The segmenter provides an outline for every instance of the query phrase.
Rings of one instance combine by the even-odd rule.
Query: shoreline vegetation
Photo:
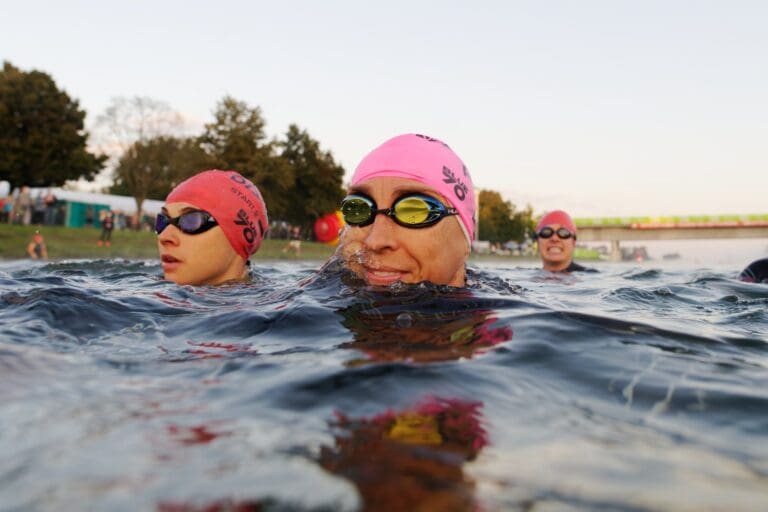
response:
[[[57,226],[28,226],[0,224],[0,260],[28,259],[27,246],[36,232],[40,232],[44,237],[50,261],[70,259],[109,259],[114,258],[137,259],[156,259],[158,255],[156,234],[149,231],[114,230],[112,234],[112,242],[109,247],[96,245],[102,230],[88,227],[76,228]],[[251,259],[258,260],[326,260],[335,252],[335,246],[302,240],[300,257],[292,252],[282,252],[288,246],[288,240],[280,239],[265,239],[260,249]],[[486,255],[471,253],[470,260],[538,261],[538,257],[490,254]],[[590,252],[583,255],[576,253],[576,260],[597,260],[595,256],[590,257]]]

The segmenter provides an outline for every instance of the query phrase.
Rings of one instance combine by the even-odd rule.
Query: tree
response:
[[[114,172],[115,182],[109,192],[117,194],[128,194],[135,198],[139,213],[145,199],[164,199],[173,187],[185,179],[201,171],[213,167],[211,158],[202,148],[198,138],[180,138],[164,136],[135,142],[120,158]]]
[[[292,123],[286,133],[285,140],[279,143],[282,150],[280,156],[288,162],[293,169],[295,181],[288,195],[291,206],[283,218],[294,224],[308,226],[321,216],[337,210],[344,195],[342,184],[344,168],[336,163],[331,153],[322,151],[318,141],[312,139],[307,132]]]
[[[160,137],[183,137],[187,131],[183,116],[177,112],[171,109],[167,103],[147,97],[121,97],[113,98],[110,104],[98,118],[97,123],[97,138],[103,152],[116,160],[136,142],[149,140]]]
[[[293,167],[277,153],[277,142],[267,141],[264,129],[265,123],[259,107],[252,107],[227,95],[218,105],[214,113],[214,122],[206,125],[201,140],[204,149],[213,157],[217,167],[226,170],[235,170],[251,180],[260,190],[267,205],[269,215],[274,218],[283,218],[292,205],[289,192],[295,181]]]
[[[479,207],[479,228],[478,239],[488,240],[494,243],[504,243],[511,240],[521,242],[533,228],[532,210],[530,206],[520,212],[515,212],[515,206],[509,201],[504,201],[498,192],[489,190],[480,190],[478,195]]]
[[[269,144],[264,143],[266,136],[264,132],[265,122],[259,107],[251,108],[244,102],[239,101],[229,96],[225,96],[218,104],[214,114],[214,122],[205,125],[205,130],[201,140],[206,151],[213,156],[229,169],[241,171],[248,168],[255,156],[259,153],[269,153]]]
[[[13,185],[25,184],[35,186],[61,185],[68,180],[82,178],[90,179],[103,167],[105,158],[86,151],[88,135],[84,130],[85,112],[79,108],[79,103],[57,87],[53,79],[48,74],[38,71],[24,72],[5,61],[0,76],[0,180],[7,180]]]
[[[110,105],[98,119],[98,140],[103,152],[110,156],[115,186],[111,189],[114,193],[127,192],[135,198],[139,216],[145,199],[159,195],[163,189],[167,193],[169,166],[173,167],[173,173],[179,172],[178,163],[171,165],[172,160],[180,158],[177,154],[184,147],[184,155],[195,150],[180,141],[187,129],[183,117],[169,107],[166,103],[146,97],[113,98]],[[173,158],[162,153],[167,150],[175,154]]]

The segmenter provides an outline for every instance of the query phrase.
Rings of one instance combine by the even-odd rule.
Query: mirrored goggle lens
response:
[[[438,203],[432,203],[420,197],[405,197],[397,202],[394,206],[395,217],[400,223],[410,225],[416,225],[434,222],[440,218],[442,209]]]
[[[551,238],[555,233],[561,239],[567,239],[574,235],[566,228],[562,227],[555,231],[551,228],[545,227],[538,232],[538,237],[546,239]]]
[[[207,213],[200,211],[186,212],[177,218],[172,218],[165,214],[161,213],[157,215],[155,225],[155,230],[157,234],[161,233],[171,224],[175,225],[183,232],[187,234],[196,234],[205,231],[217,224]]]
[[[170,219],[167,215],[161,214],[156,215],[155,228],[155,233],[160,234],[170,223]]]
[[[372,219],[375,206],[369,201],[364,198],[357,196],[346,197],[342,202],[341,211],[346,223],[352,225],[359,225],[364,224]]]

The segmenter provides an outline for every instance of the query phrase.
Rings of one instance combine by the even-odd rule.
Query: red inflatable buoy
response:
[[[327,214],[317,219],[314,225],[314,232],[316,239],[320,242],[335,245],[338,241],[338,236],[340,231],[344,225],[343,219],[339,211],[333,213]]]

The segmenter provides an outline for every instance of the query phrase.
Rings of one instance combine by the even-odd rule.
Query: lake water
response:
[[[259,263],[252,284],[213,288],[181,287],[161,280],[157,261],[76,261],[45,264],[11,260],[0,264],[0,510],[218,511],[229,510],[623,510],[768,510],[768,286],[741,283],[733,279],[741,269],[599,265],[600,273],[558,276],[496,262],[472,268],[469,286],[461,290],[406,285],[385,291],[366,289],[333,264],[318,272],[319,263]]]

